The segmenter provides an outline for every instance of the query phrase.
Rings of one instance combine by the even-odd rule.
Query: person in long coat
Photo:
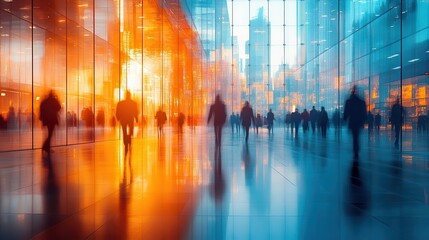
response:
[[[244,106],[241,111],[240,118],[242,126],[245,128],[245,138],[246,144],[248,141],[249,129],[252,122],[255,124],[255,119],[253,114],[253,110],[250,106],[249,102],[247,101],[246,101]]]
[[[217,147],[220,147],[222,134],[222,129],[224,124],[226,120],[226,107],[219,95],[216,95],[215,102],[210,107],[207,123],[211,120],[212,116],[214,116],[214,121],[215,139],[215,143]]]
[[[59,124],[59,119],[58,115],[61,109],[61,105],[57,97],[52,90],[51,90],[46,98],[42,100],[41,104],[40,105],[40,113],[39,118],[41,121],[43,126],[46,126],[48,130],[48,135],[44,142],[42,146],[42,150],[47,152],[50,155],[51,141],[55,127],[55,126]]]
[[[353,146],[354,158],[357,159],[359,152],[359,136],[360,130],[363,126],[365,124],[367,115],[366,110],[366,105],[365,101],[360,98],[356,93],[357,89],[355,85],[352,90],[351,95],[345,104],[344,115],[343,117],[344,121],[348,121],[348,126],[352,133],[353,141]]]

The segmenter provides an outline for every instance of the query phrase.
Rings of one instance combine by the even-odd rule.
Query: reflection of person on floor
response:
[[[163,132],[163,126],[165,123],[167,119],[166,113],[160,108],[159,109],[156,113],[155,118],[157,121],[158,133],[158,137],[160,137]]]
[[[216,147],[220,148],[221,142],[222,132],[222,128],[226,120],[226,107],[219,95],[216,95],[215,99],[215,103],[210,106],[209,114],[207,122],[208,124],[212,116],[214,116],[214,122],[213,120],[214,125],[215,135],[215,141]]]
[[[247,101],[246,101],[244,106],[241,111],[240,117],[242,126],[245,128],[245,139],[246,143],[248,142],[249,130],[252,121],[255,126],[255,118],[253,114],[253,110],[250,106],[249,102]]]
[[[391,122],[393,127],[394,125],[395,135],[395,145],[398,145],[399,141],[399,137],[403,121],[404,115],[405,115],[403,107],[400,105],[399,98],[397,98],[395,103],[392,107],[391,114]]]
[[[359,151],[359,134],[360,130],[363,126],[366,121],[367,114],[366,111],[366,105],[365,101],[360,98],[356,93],[357,89],[354,85],[351,94],[351,95],[345,104],[344,115],[344,121],[348,121],[348,128],[352,131],[353,141],[353,146],[354,158],[357,159]]]
[[[226,186],[225,185],[225,179],[222,171],[222,167],[221,152],[217,147],[215,151],[215,152],[214,181],[214,198],[216,203],[222,203],[223,198],[225,193]]]
[[[46,126],[48,129],[48,135],[42,146],[42,150],[47,152],[49,156],[50,153],[51,141],[55,127],[55,126],[59,124],[58,114],[61,109],[61,105],[57,97],[52,90],[51,90],[46,98],[42,100],[41,104],[40,105],[40,113],[39,118],[41,121],[43,126]]]
[[[134,124],[134,118],[137,124],[138,120],[138,111],[137,104],[135,101],[131,100],[131,94],[127,89],[125,96],[125,100],[120,101],[117,105],[116,112],[116,117],[120,123],[122,127],[123,136],[123,140],[125,147],[125,151],[128,151],[128,149],[131,145],[131,138],[133,134]]]

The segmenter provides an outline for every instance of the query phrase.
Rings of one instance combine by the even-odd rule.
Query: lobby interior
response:
[[[429,220],[429,119],[429,66],[429,2],[420,0],[368,0],[364,1],[294,0],[3,0],[0,4],[0,239],[389,239],[426,239]],[[352,135],[342,118],[346,101],[355,85],[359,95],[366,103],[367,111],[380,116],[380,130],[367,123],[361,128],[359,158],[353,157]],[[310,111],[313,105],[317,111],[325,107],[329,118],[327,136],[323,137],[319,128],[304,131],[301,125],[296,135],[286,117],[297,109]],[[245,102],[249,101],[255,115],[266,116],[270,108],[275,114],[273,133],[269,133],[264,121],[258,131],[252,125],[247,143],[242,126],[231,126],[230,114],[239,114]],[[61,106],[49,154],[41,149],[48,132],[40,120],[40,104],[50,91],[55,92]],[[121,126],[116,114],[117,103],[125,98],[126,90],[137,104],[138,112],[130,148],[124,148]],[[213,123],[207,122],[209,109],[217,94],[225,104],[227,115],[220,147],[216,147]],[[397,101],[404,107],[399,142],[395,145],[395,134],[391,120],[392,106]],[[168,116],[161,135],[157,131],[156,114],[160,109]],[[183,115],[184,127],[179,127]]]

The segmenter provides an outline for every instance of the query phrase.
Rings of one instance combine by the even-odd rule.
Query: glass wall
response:
[[[416,128],[419,116],[427,115],[428,111],[426,93],[429,76],[427,67],[429,58],[429,28],[428,15],[422,13],[429,9],[429,2],[418,0],[396,1],[379,0],[367,1],[313,1],[298,1],[298,28],[300,45],[298,57],[300,78],[307,82],[306,90],[307,106],[313,104],[318,107],[325,106],[328,111],[332,113],[336,108],[342,109],[353,85],[357,85],[361,96],[365,98],[369,111],[375,114],[379,112],[382,117],[382,126],[390,129],[389,121],[390,109],[398,97],[405,108],[405,121],[403,134],[412,134],[411,130]]]
[[[213,72],[203,51],[194,25],[189,23],[188,15],[179,0],[166,1],[144,0],[81,0],[77,1],[55,0],[25,0],[23,1],[0,1],[0,112],[1,118],[0,143],[0,151],[39,148],[46,134],[39,120],[39,104],[51,90],[57,95],[62,107],[59,116],[59,123],[53,139],[53,145],[57,146],[120,138],[115,116],[116,105],[119,100],[123,99],[125,90],[130,90],[139,107],[140,125],[136,127],[137,136],[141,136],[142,129],[153,124],[155,112],[160,108],[167,112],[169,123],[172,128],[180,111],[188,116],[188,124],[196,124],[204,113],[208,90],[204,86],[207,82],[208,72]]]

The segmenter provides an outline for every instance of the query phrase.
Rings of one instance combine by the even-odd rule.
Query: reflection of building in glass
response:
[[[249,21],[249,39],[246,45],[246,52],[249,56],[246,65],[248,76],[248,82],[250,89],[250,94],[249,98],[256,111],[263,113],[266,111],[268,102],[268,93],[270,81],[270,65],[269,53],[270,31],[269,23],[264,13],[263,8],[259,8],[257,17]]]
[[[328,111],[332,111],[337,107],[342,107],[352,85],[358,85],[361,95],[365,97],[369,109],[373,112],[380,112],[383,118],[382,124],[388,124],[389,111],[396,98],[400,98],[406,110],[406,127],[415,127],[418,115],[427,113],[427,91],[429,77],[423,74],[427,71],[429,56],[429,22],[422,12],[429,10],[429,3],[420,1],[408,1],[401,5],[401,1],[300,1],[298,7],[298,30],[301,44],[299,53],[300,76],[305,82],[302,89],[307,107],[312,104],[319,106],[325,106]]]
[[[162,106],[168,115],[170,125],[174,127],[179,111],[188,116],[188,125],[198,124],[205,111],[208,89],[203,85],[208,82],[207,78],[214,70],[207,66],[207,55],[203,54],[200,40],[194,25],[187,20],[188,14],[182,7],[179,1],[155,1],[115,0],[75,1],[59,4],[43,1],[0,1],[0,66],[1,70],[0,89],[0,114],[10,120],[9,129],[0,136],[2,144],[0,150],[38,148],[42,137],[39,119],[39,102],[50,89],[54,90],[61,101],[60,124],[54,145],[71,144],[118,138],[118,133],[114,128],[115,120],[114,112],[117,102],[122,98],[126,88],[130,89],[133,98],[137,101],[141,118],[149,125],[153,124],[155,111]],[[14,112],[15,117],[7,117],[10,112]],[[94,119],[99,119],[98,124],[94,124]]]

